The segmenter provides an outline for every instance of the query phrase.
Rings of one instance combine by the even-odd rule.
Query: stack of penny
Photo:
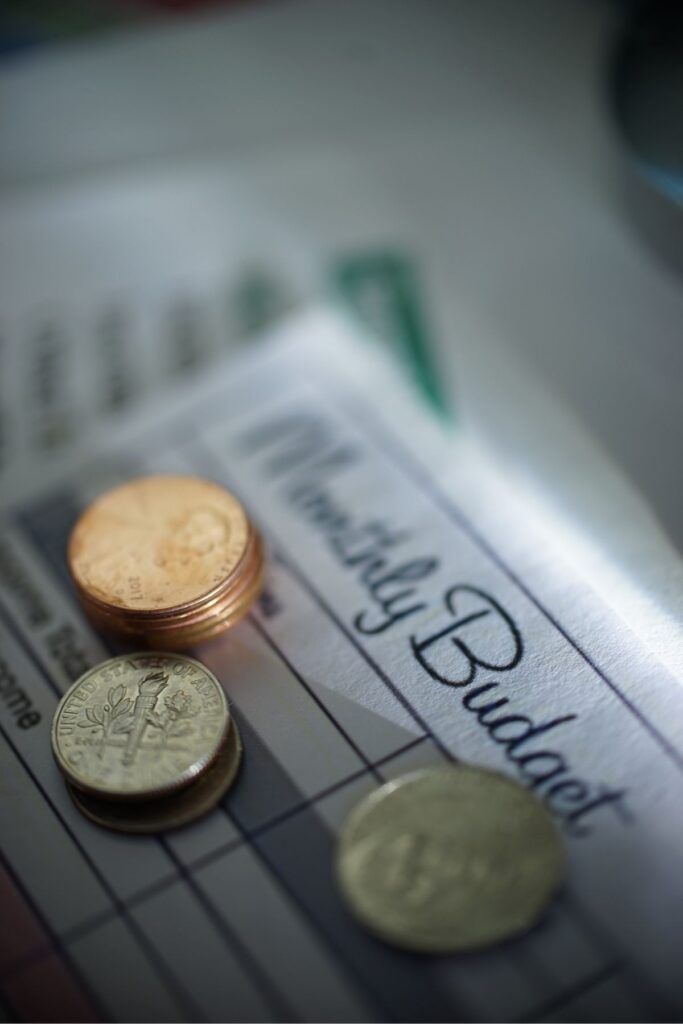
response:
[[[153,833],[183,826],[208,812],[225,796],[236,778],[242,757],[241,739],[223,691],[215,676],[196,660],[180,655],[148,652],[115,657],[86,672],[64,695],[54,716],[52,731],[52,750],[77,809],[97,824],[120,831]]]
[[[193,476],[157,475],[136,478],[103,494],[86,509],[73,528],[68,547],[68,566],[86,614],[96,627],[140,645],[163,650],[182,650],[217,635],[242,619],[260,592],[263,576],[263,549],[260,537],[239,501],[228,491],[214,482]]]

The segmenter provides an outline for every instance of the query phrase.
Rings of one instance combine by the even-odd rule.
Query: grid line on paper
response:
[[[44,947],[46,957],[54,952],[76,983],[78,988],[86,997],[97,1014],[99,1019],[103,1021],[108,1020],[109,1016],[101,1001],[88,983],[83,973],[78,967],[70,953],[50,924],[48,920],[34,900],[4,851],[0,847],[0,861],[15,887],[43,930],[47,941]],[[9,746],[13,746],[9,741],[4,727],[0,726],[3,737]]]
[[[270,863],[268,863],[268,867],[271,872],[272,874],[273,872],[273,865]],[[425,738],[421,737],[416,740],[417,741],[412,741],[410,745],[412,746],[414,742],[415,743]],[[293,898],[298,907],[298,902],[296,896],[294,894]],[[274,825],[280,823],[278,822],[274,822],[276,823],[271,823]],[[303,809],[304,808],[298,808],[299,811]],[[390,756],[395,756],[395,753],[392,755]],[[254,845],[251,842],[250,845]],[[266,831],[264,828],[264,832]],[[176,881],[175,878],[174,881]],[[388,757],[387,760],[389,759]],[[193,867],[194,869],[194,864]]]
[[[348,785],[361,779],[370,774],[378,781],[383,781],[379,769],[391,760],[413,749],[427,740],[428,736],[420,736],[369,764],[319,791],[297,804],[274,816],[262,825],[250,830],[245,830],[250,839],[257,837],[280,824],[310,808],[319,802],[337,793]],[[204,866],[220,856],[223,849],[230,849],[242,844],[240,840],[232,840],[224,846],[205,854],[190,863],[193,869]],[[229,795],[224,798],[224,805],[229,801]]]
[[[173,993],[178,1004],[191,1019],[203,1019],[202,1011],[166,964],[126,906],[83,845],[21,753],[10,740],[3,728],[3,735],[53,814],[57,817],[63,830],[69,837],[83,860],[99,883],[102,889],[107,896],[117,917],[121,918],[139,947],[143,952],[168,990]],[[61,697],[59,690],[42,664],[25,640],[0,601],[0,617],[20,645],[50,689],[54,691],[57,697]]]
[[[275,1012],[275,1019],[281,1021],[296,1021],[297,1015],[285,997],[278,990],[267,973],[260,964],[248,951],[237,935],[235,931],[215,909],[194,877],[193,871],[187,868],[170,845],[166,837],[161,835],[160,842],[177,869],[184,883],[191,891],[207,917],[213,924],[245,973],[253,983],[257,991],[261,992]]]
[[[284,552],[283,545],[270,526],[266,532],[270,538],[276,541],[277,549],[272,553],[275,560],[285,567],[349,642],[426,735],[430,737],[442,754],[450,761],[456,760],[453,755],[438,736],[434,734],[426,721],[352,633],[347,626],[336,614],[322,596],[319,591]],[[236,494],[240,495],[240,489],[236,487],[223,466],[195,429],[195,442],[201,462],[212,468],[214,474],[225,481]]]
[[[396,973],[395,953],[357,927],[342,905],[335,887],[333,904],[318,905],[318,892],[308,893],[308,880],[303,889],[293,876],[291,865],[282,854],[292,844],[277,834],[283,825],[276,827],[263,836],[251,839],[236,817],[224,808],[224,813],[229,816],[250,846],[255,857],[274,879],[285,896],[344,970],[350,975],[374,1007],[382,1007],[382,1019],[428,1019],[436,1021],[471,1020],[470,1014],[462,1015],[453,994],[443,990],[436,977],[426,971],[424,961],[409,955],[404,958],[401,971]],[[328,848],[332,841],[325,828],[317,829],[318,840],[322,839],[325,848],[321,850],[319,842],[309,846],[309,854],[314,861],[330,863],[332,859]],[[302,869],[308,874],[309,868],[305,863]]]
[[[653,737],[682,772],[683,770],[683,754],[674,747],[633,703],[603,669],[598,666],[583,648],[566,630],[549,610],[479,532],[452,499],[443,492],[428,470],[423,468],[405,446],[351,397],[342,398],[324,380],[310,374],[309,380],[316,386],[323,388],[327,397],[349,414],[351,419],[361,418],[374,436],[376,447],[418,484],[422,493],[428,493],[434,504],[472,540],[517,587],[568,643],[624,704],[640,723]],[[186,420],[185,428],[188,435],[193,435],[204,453],[204,460],[219,465],[218,461],[199,433],[196,414]],[[203,417],[203,428],[209,425],[209,421],[226,419],[225,410],[219,408],[215,415]],[[168,448],[168,436],[159,437],[159,448]],[[414,716],[416,712],[407,705],[397,692],[396,696]],[[225,469],[220,465],[221,476],[227,479]],[[149,434],[153,436],[157,431],[150,429]]]
[[[51,680],[49,679],[45,670],[40,662],[36,661],[36,657],[33,652],[29,652],[33,661],[35,662],[39,670],[43,676],[47,679],[48,683],[55,692],[57,692],[55,687]],[[59,580],[59,574],[55,565],[48,559],[48,563],[53,574],[56,574]],[[358,970],[352,973],[354,973],[358,984],[363,985],[363,978],[359,976]],[[373,766],[368,763],[368,767],[361,772],[361,775],[367,771],[374,772]],[[295,808],[298,811],[306,810],[309,805],[310,807],[310,802],[309,802],[302,807]],[[277,872],[273,868],[272,864],[270,867],[271,874],[274,874],[277,879]],[[24,640],[19,636],[18,638],[24,648],[27,646]],[[422,739],[422,737],[418,737],[415,742]],[[412,746],[414,741],[410,741],[412,742],[407,746]],[[394,751],[388,756],[394,756]],[[222,935],[223,940],[225,941],[225,937],[226,936]],[[301,911],[301,905],[297,908]],[[187,882],[187,879],[183,879],[183,881]],[[196,897],[196,893],[192,894]],[[13,632],[17,632],[14,629]],[[275,827],[274,825],[270,827]],[[203,909],[206,911],[206,908]],[[2,611],[1,607],[0,611]],[[111,647],[110,650],[111,653]]]
[[[567,910],[572,913],[578,926],[591,941],[594,946],[602,947],[603,952],[609,951],[611,958],[616,947],[612,939],[601,929],[592,929],[583,915],[579,915],[578,908],[573,908],[573,899],[566,899],[565,904]],[[342,631],[346,632],[344,624],[339,621],[336,615],[319,594],[316,587],[301,571],[298,566],[294,567],[288,559],[284,559],[280,549],[278,556],[282,565],[289,570],[306,590],[327,613]],[[437,747],[442,747],[437,738],[427,724],[424,722],[427,737],[431,739]],[[350,638],[361,654],[365,653],[362,645],[354,638]],[[372,667],[375,660],[366,655],[366,660]],[[448,759],[453,760],[453,755],[447,752]]]
[[[516,1024],[533,1024],[533,1022],[541,1021],[551,1014],[556,1012],[575,999],[586,994],[597,987],[605,981],[617,975],[622,969],[622,964],[618,962],[613,962],[581,979],[555,997],[544,1001],[536,1006],[530,1011],[517,1018]]]
[[[187,872],[194,873],[206,867],[241,847],[252,845],[252,841],[275,827],[313,807],[318,803],[369,774],[368,769],[362,768],[356,772],[317,792],[294,807],[274,816],[263,824],[245,834],[191,860],[184,865]],[[119,915],[115,906],[96,914],[60,934],[60,942],[66,946],[107,925]],[[122,901],[122,905],[132,911],[183,880],[179,871],[154,882]],[[46,941],[11,963],[1,973],[1,980],[9,978],[50,954],[54,948],[50,941]],[[420,736],[373,763],[373,768],[378,769],[387,763],[425,742],[427,736]]]
[[[438,735],[435,734],[423,717],[379,665],[362,644],[358,641],[349,628],[334,611],[311,581],[289,557],[285,555],[280,541],[275,538],[278,546],[273,556],[296,580],[334,624],[392,694],[445,757],[452,762],[457,760]],[[272,530],[268,529],[269,536],[274,537]]]
[[[175,992],[180,1002],[197,1017],[197,1009],[192,999],[178,984],[173,974],[167,970],[152,945],[129,913],[125,904],[116,894],[105,877],[82,844],[22,754],[8,736],[5,729],[0,727],[3,737],[52,812],[58,819],[63,830],[69,837],[84,862],[90,869],[111,902],[114,917],[122,918],[138,945],[146,954],[148,959],[154,966],[170,990]],[[62,946],[57,939],[57,949],[61,952]]]
[[[410,712],[411,710],[409,702],[401,701]],[[175,878],[171,880],[171,884],[175,883],[178,880]],[[302,807],[295,811],[296,814],[305,807]],[[424,730],[429,734],[431,734],[430,729]],[[300,580],[301,585],[305,585],[304,581]],[[396,693],[397,699],[401,698]],[[586,923],[585,927],[587,928],[588,926]],[[351,639],[350,636],[346,638]],[[325,609],[328,610],[328,614],[330,609]],[[361,774],[365,774],[362,771]],[[362,650],[361,648],[361,653],[363,653]],[[366,661],[368,660],[366,657]],[[287,566],[290,568],[292,567]],[[394,755],[389,755],[392,756]]]
[[[383,452],[425,491],[429,494],[435,505],[469,537],[520,590],[625,705],[683,772],[683,755],[652,724],[559,622],[540,600],[479,532],[450,497],[443,492],[430,473],[421,466],[405,446],[351,397],[342,398],[327,385],[326,380],[311,376],[313,384],[324,387],[327,396],[342,408],[353,407],[352,418],[360,417],[369,428],[369,432],[374,435],[376,447]],[[210,421],[226,420],[225,400],[215,402],[216,409],[209,414],[201,403],[185,418],[186,433],[194,435],[209,461],[217,463],[215,456],[205,444],[196,426],[198,412],[202,411],[203,427],[208,426]],[[150,427],[147,431],[147,437],[158,435],[158,442],[154,446],[161,450],[170,449],[168,431]],[[396,696],[413,716],[417,714],[396,692]],[[221,476],[226,477],[225,469],[221,466]],[[434,737],[435,742],[440,745],[438,738]],[[444,753],[450,758],[450,754],[444,749]]]
[[[572,915],[576,924],[591,940],[595,949],[604,948],[610,946],[619,952],[619,957],[625,966],[625,959],[616,945],[611,939],[603,925],[595,917],[575,893],[568,903],[567,909]],[[643,977],[638,967],[635,971],[630,969],[630,974],[638,973],[638,985],[633,984],[631,988],[635,990],[645,1015],[652,1014],[652,1007],[654,1003],[664,1007],[664,1015],[675,1016],[678,1011],[674,1008],[664,1005],[660,995],[654,991],[648,979]]]
[[[195,880],[192,871],[187,868],[169,844],[166,836],[156,834],[155,838],[159,846],[164,852],[177,873],[174,881],[184,884],[207,918],[217,930],[222,942],[241,964],[246,973],[255,984],[256,989],[261,988],[264,998],[275,1012],[274,1020],[279,1018],[284,1008],[286,1012],[285,1019],[296,1019],[285,998],[278,990],[275,984],[262,969],[258,961],[239,940],[232,929],[214,910]],[[105,643],[111,655],[113,649]],[[198,1019],[204,1019],[200,1012]]]
[[[577,652],[663,747],[683,772],[683,755],[670,744],[623,693],[616,684],[590,657],[472,524],[451,498],[443,492],[429,471],[425,470],[395,436],[390,436],[388,431],[377,419],[372,417],[350,395],[343,399],[329,387],[326,380],[312,375],[308,378],[317,387],[323,387],[328,397],[347,412],[347,407],[353,407],[352,418],[359,416],[369,427],[375,438],[376,447],[383,452],[424,490],[429,493],[434,503],[452,521],[497,565]],[[197,426],[197,415],[201,412],[203,430],[213,422],[229,420],[224,397],[213,402],[209,413],[200,401],[193,410],[184,416],[182,444],[186,443],[187,436],[193,435],[209,462],[219,463],[200,435]],[[154,439],[152,447],[159,450],[170,450],[169,429],[151,426],[144,436]],[[411,714],[416,714],[397,692],[396,696]],[[221,464],[220,476],[228,478]],[[282,382],[278,379],[278,393]]]
[[[51,687],[56,692],[56,688],[52,681],[48,677],[40,661],[36,661],[36,657],[32,654],[32,659],[35,663],[41,674],[46,680]],[[310,805],[310,800],[302,807],[297,807],[296,810],[300,812],[307,809]],[[418,737],[409,744],[402,746],[401,750],[406,746],[411,746],[422,739],[424,737]],[[357,983],[363,986],[363,978],[358,976],[358,971],[354,972],[357,980]],[[364,774],[368,771],[373,771],[373,767],[369,766],[359,773],[360,775]],[[123,912],[124,905],[114,909],[114,914]],[[272,863],[270,866],[270,872],[277,877],[277,873],[274,869]],[[19,634],[18,638],[23,647],[27,646]],[[276,824],[279,824],[283,823],[279,821],[270,825],[270,827],[276,827]],[[187,882],[188,878],[184,878],[183,881]],[[394,756],[395,752],[388,756]],[[100,924],[104,922],[100,921],[97,923]],[[301,906],[297,907],[301,911]],[[225,939],[224,934],[221,938]],[[206,907],[202,908],[206,911]]]
[[[278,884],[295,907],[299,914],[303,911],[299,900],[281,873],[275,866],[272,858],[266,857],[258,844],[258,837],[250,835],[235,815],[230,813],[224,804],[221,811],[235,824],[245,843],[249,845],[259,860],[270,874],[274,876]],[[323,940],[334,956],[338,956],[338,951],[330,942],[329,936],[311,920],[310,915],[306,915],[310,924]],[[367,984],[363,984],[364,989],[373,1002],[377,1002],[377,995]]]
[[[332,723],[365,766],[366,770],[372,773],[376,778],[380,778],[374,765],[344,727],[337,719],[330,710],[316,694],[282,649],[272,637],[268,631],[253,613],[248,617],[251,624],[258,634],[283,663],[290,673],[294,676],[313,702],[319,707],[322,712]]]
[[[356,649],[416,722],[449,760],[453,760],[453,756],[443,744],[439,737],[435,735],[410,702],[393,683],[364,648],[349,631],[345,625],[336,615],[308,578],[284,555],[280,544],[280,551],[276,553],[276,558],[296,579],[334,623]],[[197,447],[201,449],[201,461],[213,464],[215,473],[222,478],[239,494],[239,490],[229,478],[223,465],[205,443],[195,427],[193,431]],[[611,938],[602,933],[600,944],[604,948],[615,948]],[[583,932],[588,928],[586,921],[576,920]],[[595,942],[595,935],[588,930],[586,934]],[[526,586],[517,580],[522,589],[526,592]],[[166,436],[165,447],[170,447]],[[530,597],[536,604],[536,600],[530,593]],[[490,552],[491,556],[495,558],[495,552]],[[558,627],[563,636],[565,631]]]
[[[401,697],[400,692],[388,678],[364,646],[356,639],[322,595],[297,565],[283,553],[282,542],[278,541],[278,549],[272,555],[294,578],[319,607],[329,616],[336,627],[389,688],[391,692]],[[454,760],[453,756],[434,733],[414,708],[408,698],[402,698],[401,703],[425,731],[426,735],[449,760]],[[202,443],[202,449],[206,456],[205,462],[215,463],[215,470],[220,472],[223,479],[227,479],[227,475],[209,448]],[[271,644],[272,649],[284,659],[287,666],[292,669],[289,661],[278,646]],[[239,495],[239,491],[229,480],[229,484]],[[542,968],[537,968],[541,974],[546,975]],[[267,529],[268,533],[272,539],[272,529]],[[301,681],[299,674],[295,674]]]
[[[35,663],[41,674],[58,696],[60,695],[42,665],[37,659],[33,651],[29,649],[27,644],[17,631],[13,629],[13,633],[17,633],[17,638],[22,645],[28,652],[33,662]],[[58,567],[51,558],[47,558],[47,563],[52,574],[56,576],[61,588],[64,586],[64,581],[60,575]],[[202,904],[201,895],[195,887],[188,883],[188,877],[184,877],[183,880],[188,886],[193,897]],[[252,959],[254,963],[254,969],[258,971],[258,965],[250,953],[245,949],[243,953],[242,959]],[[167,857],[173,864],[173,858],[169,850],[164,848],[164,844],[158,836],[157,841],[165,851]],[[276,1005],[272,1008],[276,1011],[276,1016],[279,1016],[284,999],[280,998]],[[225,929],[221,929],[220,933],[222,941],[227,943]],[[112,647],[105,642],[105,646],[108,650],[110,654],[114,653]],[[206,905],[201,905],[205,915],[207,912]],[[177,863],[174,866],[177,871]],[[271,984],[270,989],[274,988]],[[0,606],[0,614],[2,609]]]
[[[315,602],[327,615],[404,707],[426,734],[449,760],[456,760],[408,699],[400,691],[338,616],[305,573],[284,553],[282,543],[270,527],[265,531],[277,546],[274,557],[298,582]],[[214,474],[221,478],[239,495],[239,491],[221,463],[195,429],[194,434],[196,447],[203,463],[213,469]],[[601,931],[600,936],[600,944],[613,960],[615,945],[611,938]],[[586,921],[574,914],[577,924],[595,944],[596,934],[591,932]],[[567,905],[571,909],[571,901],[567,899]]]

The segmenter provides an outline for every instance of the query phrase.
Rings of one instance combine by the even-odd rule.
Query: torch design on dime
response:
[[[135,699],[132,712],[133,722],[129,732],[126,747],[122,759],[123,764],[129,765],[133,763],[144,732],[148,722],[153,722],[152,716],[159,696],[163,689],[167,688],[169,676],[162,672],[154,672],[145,676],[140,683],[138,689],[138,695]]]
[[[211,811],[234,785],[242,759],[242,740],[219,680],[199,662],[185,656],[154,651],[115,657],[89,670],[72,685],[57,706],[52,728],[52,746],[55,760],[65,779],[68,791],[77,808],[93,822],[118,831],[148,833],[181,827]]]

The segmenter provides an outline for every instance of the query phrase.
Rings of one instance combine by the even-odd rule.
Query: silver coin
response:
[[[156,800],[128,802],[107,800],[84,793],[67,783],[67,788],[74,803],[83,815],[98,825],[119,832],[146,834],[162,832],[183,827],[212,811],[233,786],[240,767],[243,753],[242,741],[236,725],[233,720],[226,740],[216,760],[198,779],[174,794]]]
[[[503,775],[471,766],[460,765],[410,773],[383,786],[362,801],[346,821],[341,834],[336,868],[342,892],[355,915],[370,929],[388,942],[416,951],[445,953],[480,949],[526,931],[539,919],[561,879],[564,854],[558,831],[543,804],[524,787]]]
[[[167,795],[191,783],[215,760],[226,738],[231,718],[224,692],[215,676],[197,661],[186,656],[147,652],[113,658],[87,671],[67,692],[56,709],[52,730],[52,746],[59,768],[72,785],[85,792],[110,799],[147,800]]]

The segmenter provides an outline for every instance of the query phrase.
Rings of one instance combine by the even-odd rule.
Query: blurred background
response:
[[[680,4],[559,0],[246,0],[231,2],[8,2],[0,14],[0,489],[8,493],[57,451],[80,443],[89,422],[116,417],[251,343],[268,324],[310,302],[335,303],[402,362],[420,395],[451,430],[470,430],[535,492],[651,587],[679,602],[683,543],[683,299],[682,276],[683,70]]]

